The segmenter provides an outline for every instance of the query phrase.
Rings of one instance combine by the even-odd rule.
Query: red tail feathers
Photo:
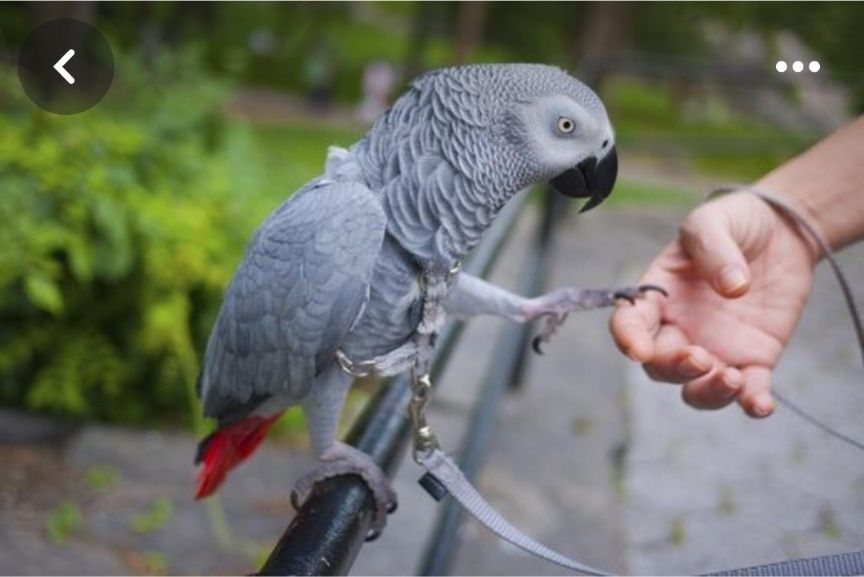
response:
[[[202,499],[214,493],[225,479],[227,473],[252,454],[265,437],[272,424],[281,416],[282,412],[269,417],[252,416],[241,419],[215,431],[199,444],[196,464],[203,463],[203,467],[199,475],[196,499]]]

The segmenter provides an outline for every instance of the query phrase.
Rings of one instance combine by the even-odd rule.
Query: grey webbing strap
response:
[[[550,549],[532,538],[511,524],[493,507],[485,500],[468,480],[454,461],[439,449],[434,449],[417,457],[421,465],[440,482],[455,499],[478,521],[501,538],[531,554],[566,568],[588,575],[610,575],[607,572],[588,566]]]
[[[420,483],[438,501],[449,493],[479,522],[504,540],[537,557],[586,575],[610,575],[611,573],[586,565],[546,547],[511,524],[486,501],[467,479],[454,461],[437,448],[418,456],[418,461],[441,486],[435,488],[425,476]],[[812,576],[839,576],[864,575],[864,551],[793,560],[705,574],[711,576],[764,576],[768,577],[789,575]]]
[[[840,576],[861,575],[864,570],[864,551],[850,553],[838,554],[812,558],[793,560],[708,574],[712,576],[764,576],[768,577],[789,575],[810,576],[824,576],[833,575]]]

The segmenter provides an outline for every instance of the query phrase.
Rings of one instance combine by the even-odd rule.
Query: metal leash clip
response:
[[[358,378],[363,378],[371,375],[375,368],[374,361],[369,361],[353,362],[342,350],[336,350],[335,357],[337,362],[341,370],[353,377]]]
[[[411,381],[412,397],[409,406],[409,413],[412,424],[413,434],[413,445],[412,454],[415,462],[422,465],[422,456],[433,450],[440,448],[437,438],[426,421],[425,408],[431,397],[432,387],[430,378],[428,373],[418,374],[416,370],[412,370]]]

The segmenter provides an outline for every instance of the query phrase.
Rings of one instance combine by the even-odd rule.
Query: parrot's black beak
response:
[[[590,157],[584,160],[574,167],[557,176],[550,181],[551,186],[560,193],[573,198],[589,198],[588,202],[581,208],[580,213],[595,207],[604,201],[612,191],[617,178],[618,164],[616,149],[614,145],[599,163],[595,157]]]

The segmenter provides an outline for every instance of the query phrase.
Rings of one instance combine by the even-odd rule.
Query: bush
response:
[[[131,56],[116,68],[124,71],[104,102],[85,113],[65,118],[38,110],[24,98],[11,69],[0,69],[0,191],[0,398],[3,403],[74,416],[128,422],[177,418],[188,413],[188,401],[197,373],[197,354],[202,348],[225,287],[239,259],[246,239],[261,215],[247,208],[243,191],[251,190],[248,140],[241,129],[224,124],[220,111],[226,87],[203,75],[193,56],[160,58],[147,69]]]

